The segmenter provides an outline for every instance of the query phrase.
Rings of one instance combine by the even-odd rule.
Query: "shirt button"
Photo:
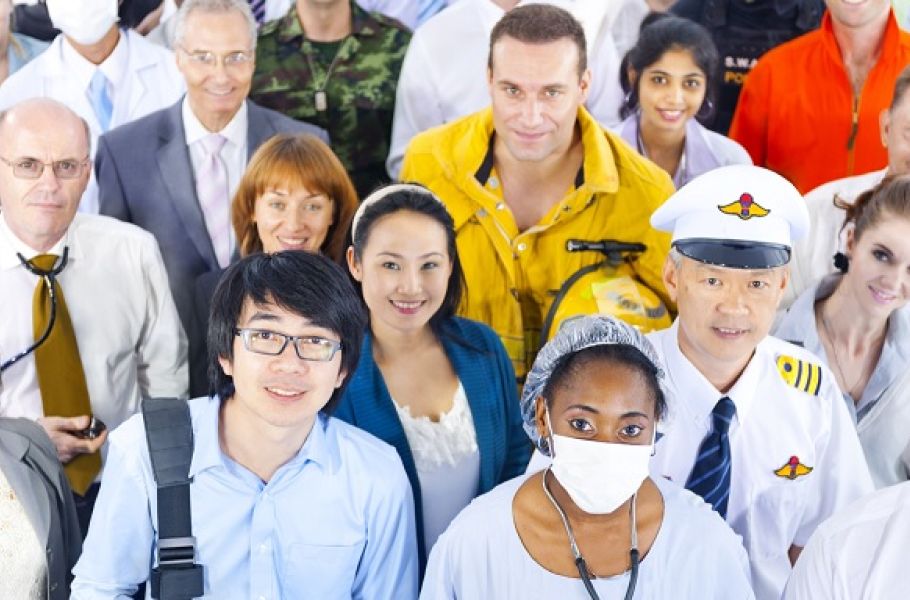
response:
[[[526,250],[527,246],[524,242],[517,244],[517,249],[519,252],[523,252]]]
[[[504,202],[498,202],[496,205],[496,209],[499,210],[505,210],[506,207]]]
[[[490,177],[488,180],[488,184],[490,188],[495,189],[499,187],[499,182],[497,178],[495,177]]]
[[[268,550],[268,544],[266,543],[261,543],[259,546],[259,551],[261,554],[265,554]]]

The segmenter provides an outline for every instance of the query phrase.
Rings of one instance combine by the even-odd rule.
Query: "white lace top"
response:
[[[427,555],[438,537],[448,526],[451,521],[477,494],[480,476],[480,459],[473,419],[463,387],[459,381],[451,409],[434,422],[427,417],[412,418],[409,408],[400,406],[393,401],[407,438],[416,466],[421,492],[425,548]]]
[[[22,505],[1,469],[0,472],[0,599],[44,600],[47,596],[47,570],[45,552]]]

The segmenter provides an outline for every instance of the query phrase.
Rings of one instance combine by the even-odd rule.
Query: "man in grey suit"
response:
[[[185,0],[177,15],[175,46],[178,67],[187,83],[187,95],[177,104],[120,127],[100,137],[95,164],[99,190],[100,213],[136,224],[155,235],[163,256],[174,299],[189,341],[190,391],[192,396],[207,394],[204,334],[207,324],[196,322],[193,309],[195,281],[201,274],[226,267],[236,255],[236,245],[230,219],[230,202],[249,158],[260,144],[276,133],[312,132],[328,142],[325,131],[258,106],[247,100],[254,68],[257,25],[246,0]]]

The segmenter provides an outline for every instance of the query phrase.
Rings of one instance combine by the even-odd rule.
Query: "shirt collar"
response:
[[[841,273],[831,273],[822,278],[813,286],[802,292],[789,308],[780,325],[775,331],[775,336],[789,342],[794,343],[815,354],[827,363],[824,347],[821,343],[816,325],[815,312],[815,306],[816,302],[831,295],[842,278]]]
[[[902,55],[899,49],[901,33],[893,8],[889,12],[888,22],[883,33],[879,57],[876,61],[876,65],[888,61],[895,60]],[[832,60],[843,67],[843,59],[834,32],[832,18],[829,10],[825,10],[819,29],[823,34],[823,43]]]
[[[740,425],[744,423],[753,404],[754,393],[759,384],[762,373],[761,360],[756,360],[756,356],[762,353],[764,341],[760,343],[746,367],[732,387],[726,394],[719,392],[682,352],[678,342],[679,328],[679,318],[671,326],[668,336],[664,337],[663,353],[667,364],[666,375],[672,383],[672,388],[677,390],[677,403],[682,403],[682,394],[685,394],[685,407],[697,417],[710,425],[712,411],[719,400],[725,396],[729,397],[736,406],[736,419]]]
[[[75,80],[79,88],[87,90],[96,70],[101,70],[110,83],[113,90],[118,90],[126,76],[129,60],[129,45],[127,33],[121,30],[118,41],[112,53],[99,65],[95,65],[86,59],[72,46],[67,38],[62,35],[61,52],[61,59],[67,70]]]
[[[355,2],[351,2],[351,35],[357,37],[375,35],[381,31],[381,26],[373,16],[363,9]],[[278,41],[284,43],[294,41],[301,41],[306,38],[302,24],[297,14],[296,5],[292,4],[291,8],[285,16],[281,18],[281,22],[278,26]]]
[[[225,127],[218,133],[227,138],[228,142],[240,147],[244,145],[246,141],[248,126],[247,104],[245,100],[239,109]],[[190,146],[206,137],[212,133],[205,128],[190,107],[188,97],[184,96],[182,103],[182,115],[187,146]]]
[[[27,261],[41,254],[50,254],[61,255],[64,247],[71,242],[69,228],[63,237],[51,248],[46,252],[38,252],[17,237],[9,227],[5,220],[5,216],[0,211],[0,270],[8,270],[21,265],[16,253],[21,254]]]
[[[189,474],[191,478],[203,471],[213,468],[228,468],[220,446],[219,433],[220,409],[222,401],[217,395],[207,399],[197,399],[206,403],[198,417],[194,421],[194,451]],[[301,468],[308,462],[313,462],[329,473],[334,472],[340,464],[340,452],[334,435],[329,434],[335,431],[330,426],[330,418],[320,413],[317,417],[305,442],[296,455],[278,470]]]

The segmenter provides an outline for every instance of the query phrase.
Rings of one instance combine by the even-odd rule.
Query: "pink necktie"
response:
[[[218,263],[223,268],[229,264],[231,255],[230,244],[230,200],[228,196],[228,183],[226,167],[220,156],[220,151],[228,139],[223,136],[213,132],[198,142],[203,146],[205,156],[196,177],[197,194]]]

